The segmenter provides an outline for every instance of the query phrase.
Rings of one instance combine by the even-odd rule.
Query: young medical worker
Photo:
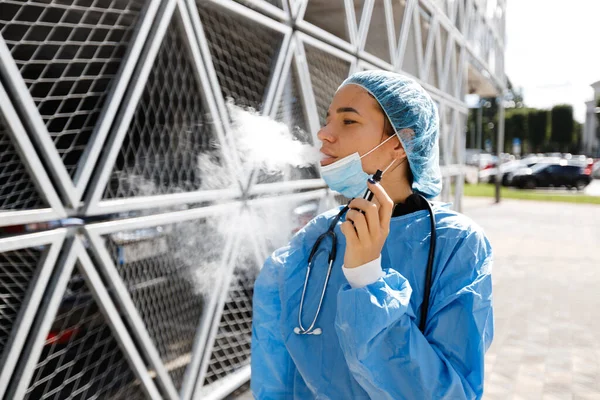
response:
[[[494,330],[492,300],[492,249],[481,228],[468,218],[439,203],[429,202],[441,192],[441,175],[439,165],[439,120],[436,105],[419,84],[399,74],[385,71],[366,71],[354,74],[342,83],[332,99],[325,124],[318,133],[324,158],[321,162],[322,177],[331,189],[353,199],[348,205],[321,214],[295,235],[287,246],[275,251],[265,264],[255,284],[253,304],[252,367],[251,388],[256,399],[474,399],[482,397],[484,380],[484,355],[491,343]],[[379,182],[371,178],[378,170],[383,173]],[[368,188],[373,199],[362,198]]]

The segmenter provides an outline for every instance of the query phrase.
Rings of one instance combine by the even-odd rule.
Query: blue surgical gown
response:
[[[341,219],[336,228],[338,252],[316,327],[323,329],[321,335],[296,335],[293,329],[298,326],[298,315],[309,253],[318,236],[326,231],[339,209],[334,209],[318,216],[292,238],[288,245],[274,252],[264,265],[255,284],[253,303],[252,364],[251,389],[256,399],[472,399],[482,397],[484,380],[484,355],[493,338],[492,281],[492,249],[481,228],[465,216],[451,210],[446,206],[436,205],[434,209],[437,237],[428,319],[424,334],[418,330],[430,240],[430,221],[427,209],[391,219],[389,234],[381,253],[384,276],[375,282],[362,288],[351,288],[343,273],[342,267],[345,249],[345,238],[340,230]],[[308,328],[316,312],[327,270],[328,243],[319,251],[306,291],[302,325]]]

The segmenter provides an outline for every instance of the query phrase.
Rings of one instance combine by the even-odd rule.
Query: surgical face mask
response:
[[[367,182],[369,175],[363,171],[362,166],[361,159],[366,157],[395,136],[393,135],[362,156],[356,152],[329,165],[320,167],[322,177],[330,189],[339,193],[348,198],[353,198],[361,196],[367,190]]]

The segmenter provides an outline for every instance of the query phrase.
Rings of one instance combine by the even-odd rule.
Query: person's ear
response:
[[[407,155],[403,145],[402,142],[399,137],[398,138],[398,140],[394,141],[395,143],[394,150],[394,158],[401,161],[402,160],[407,157]],[[399,131],[397,136],[406,137],[406,139],[411,138],[414,133],[412,129],[404,129],[400,131]]]

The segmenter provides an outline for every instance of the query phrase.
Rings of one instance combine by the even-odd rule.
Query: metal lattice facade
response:
[[[336,203],[320,178],[317,167],[289,168],[274,176],[246,169],[237,150],[227,99],[289,125],[298,141],[313,144],[335,89],[348,75],[358,70],[377,68],[400,71],[417,79],[430,93],[439,106],[441,125],[440,145],[444,182],[443,200],[452,200],[460,207],[467,108],[463,96],[470,92],[504,92],[504,0],[0,0],[0,366],[0,399],[127,398],[180,399],[223,398],[249,378],[253,281],[265,257],[292,236],[293,223],[260,238],[244,227],[271,218],[292,219],[292,211],[309,205],[314,214]],[[218,169],[222,179],[213,180],[208,165]],[[199,164],[200,153],[212,163]]]

